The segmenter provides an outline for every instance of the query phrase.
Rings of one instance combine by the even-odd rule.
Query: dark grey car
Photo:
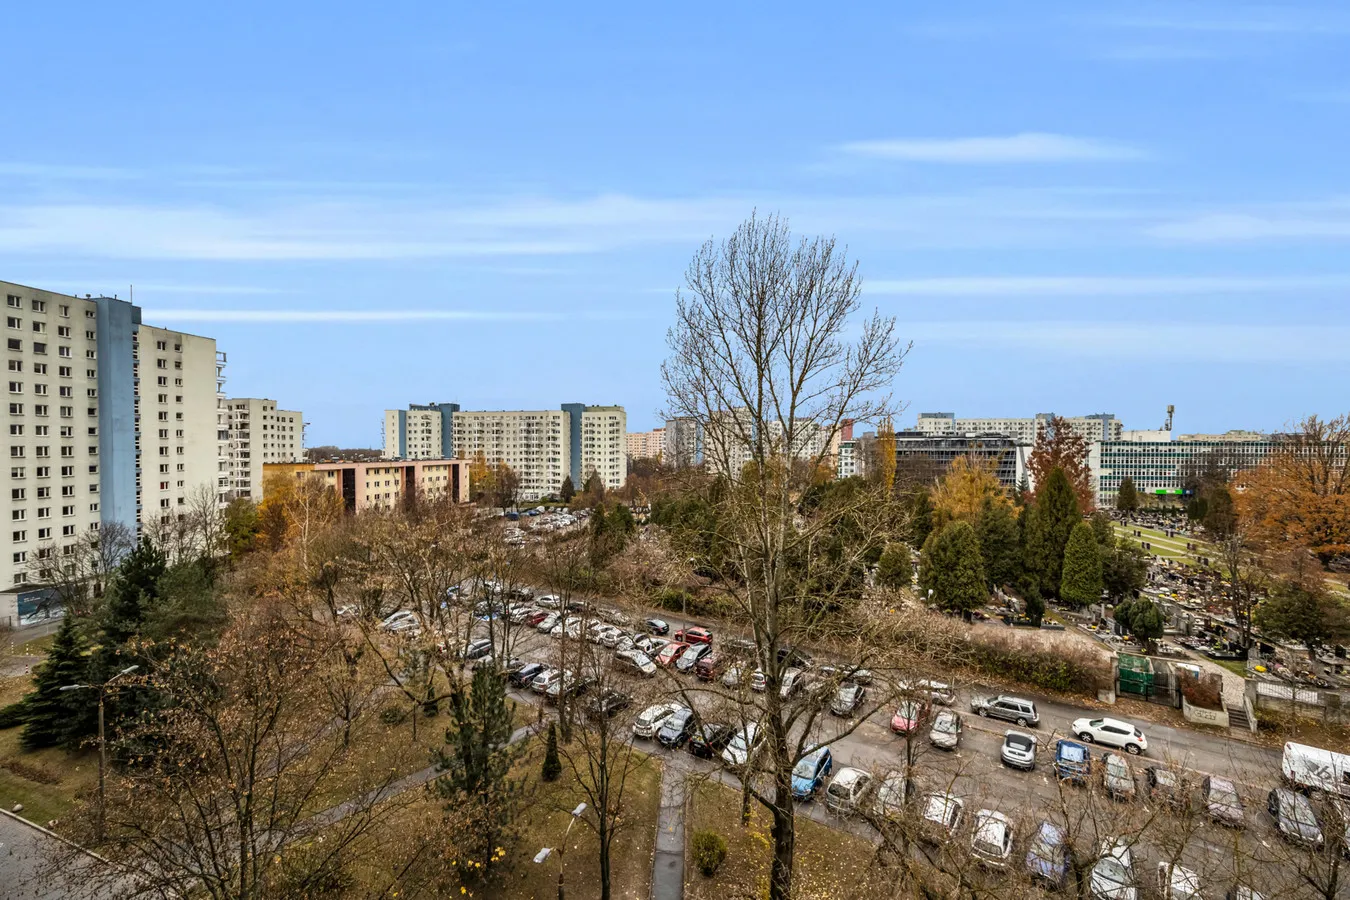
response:
[[[1019,727],[1038,726],[1039,716],[1034,702],[1021,698],[1005,695],[1000,695],[992,698],[976,697],[971,702],[971,711],[983,717],[997,718],[1016,723]]]

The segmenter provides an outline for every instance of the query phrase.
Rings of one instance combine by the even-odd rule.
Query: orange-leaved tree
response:
[[[1087,439],[1074,431],[1072,427],[1062,416],[1051,416],[1048,422],[1042,425],[1038,432],[1036,443],[1026,465],[1038,492],[1054,468],[1062,469],[1074,490],[1080,509],[1084,513],[1090,513],[1095,507],[1095,495],[1088,460],[1089,445]]]
[[[995,474],[995,461],[980,459],[970,455],[953,459],[946,473],[932,491],[933,525],[937,529],[953,521],[966,521],[974,523],[979,517],[987,498],[994,505],[1012,507],[1011,499]]]

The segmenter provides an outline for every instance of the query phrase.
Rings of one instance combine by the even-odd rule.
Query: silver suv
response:
[[[1034,703],[1029,700],[1003,695],[991,698],[975,697],[971,703],[971,711],[981,716],[997,718],[1016,723],[1019,727],[1038,726],[1039,716]]]

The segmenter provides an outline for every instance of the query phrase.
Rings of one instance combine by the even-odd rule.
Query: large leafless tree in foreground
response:
[[[669,405],[667,418],[685,417],[703,429],[705,464],[728,479],[719,519],[728,553],[718,581],[746,618],[767,683],[761,721],[765,758],[772,761],[770,804],[774,847],[769,896],[773,900],[791,897],[795,828],[790,772],[797,759],[792,738],[793,708],[780,700],[780,683],[793,657],[779,652],[802,635],[803,607],[822,598],[802,596],[807,584],[791,565],[838,524],[829,515],[802,520],[796,513],[801,496],[831,459],[831,447],[846,420],[878,423],[893,412],[889,388],[908,350],[896,337],[894,320],[875,314],[859,323],[861,283],[855,266],[831,237],[794,241],[784,220],[751,216],[723,243],[707,242],[692,259],[676,303],[676,322],[667,335],[671,353],[661,368]]]

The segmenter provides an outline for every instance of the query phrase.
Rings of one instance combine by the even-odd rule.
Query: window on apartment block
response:
[[[7,307],[18,309],[22,308],[21,299],[15,295],[7,295]]]

